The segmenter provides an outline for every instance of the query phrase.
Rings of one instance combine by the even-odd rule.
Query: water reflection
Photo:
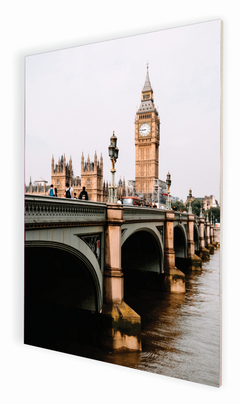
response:
[[[220,328],[219,275],[219,250],[217,250],[208,263],[204,263],[202,271],[186,274],[186,294],[182,295],[167,294],[155,291],[134,290],[126,292],[125,301],[142,317],[142,346],[143,350],[141,354],[119,354],[107,353],[99,359],[112,363],[150,372],[215,386],[219,386],[219,342]]]

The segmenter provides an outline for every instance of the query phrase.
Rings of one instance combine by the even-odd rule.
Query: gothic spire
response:
[[[141,101],[140,107],[138,109],[136,114],[150,112],[155,112],[157,115],[158,113],[154,104],[153,93],[153,89],[152,89],[149,77],[149,73],[148,68],[149,70],[148,62],[147,65],[147,72],[144,86],[142,90]]]
[[[142,92],[151,91],[153,91],[151,85],[149,77],[149,70],[148,72],[149,66],[147,62],[147,71],[145,83],[143,88]]]

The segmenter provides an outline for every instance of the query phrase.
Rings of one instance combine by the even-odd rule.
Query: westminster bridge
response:
[[[214,237],[214,226],[203,217],[197,217],[193,214],[151,208],[122,205],[34,195],[25,195],[25,307],[27,311],[32,299],[41,301],[88,311],[101,313],[102,323],[102,344],[111,349],[141,351],[141,317],[124,302],[124,282],[142,282],[146,288],[149,283],[162,290],[171,293],[185,293],[185,272],[191,270],[201,271],[202,261],[209,260],[217,246]]]

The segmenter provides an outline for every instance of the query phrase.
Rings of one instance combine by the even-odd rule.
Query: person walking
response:
[[[67,189],[66,187],[65,193],[65,197],[68,198],[74,199],[73,198],[73,190],[71,186],[70,187],[68,181],[66,184]]]
[[[52,183],[49,190],[49,196],[54,196],[54,191]]]
[[[80,194],[79,197],[80,200],[88,200],[88,194],[86,190],[85,191],[85,187],[83,187],[83,189]]]
[[[54,188],[54,196],[57,197],[58,196],[57,193],[57,188]]]

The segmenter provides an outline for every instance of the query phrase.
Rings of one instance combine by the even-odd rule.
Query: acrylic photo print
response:
[[[30,345],[148,372],[217,387],[221,385],[221,290],[220,286],[221,172],[221,64],[222,21],[212,21],[38,54],[26,56],[25,61],[25,240],[24,343]]]

